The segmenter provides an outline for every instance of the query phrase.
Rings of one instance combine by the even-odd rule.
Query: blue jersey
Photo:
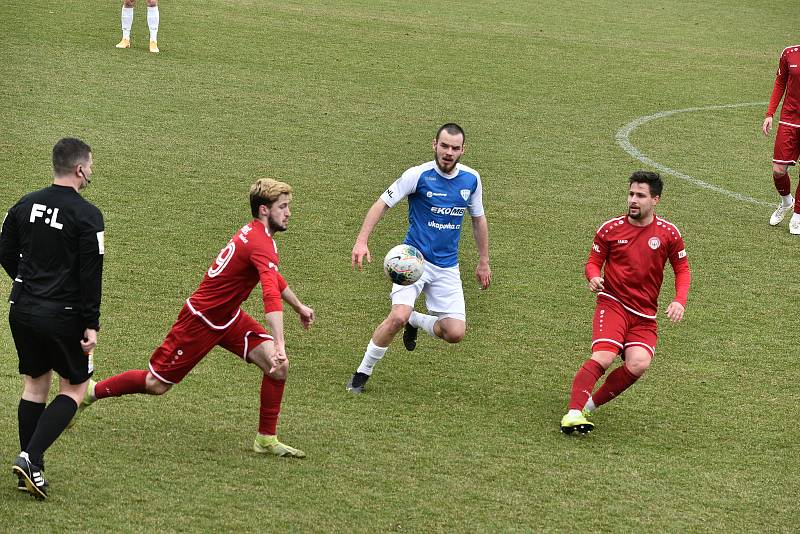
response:
[[[481,181],[478,172],[459,163],[450,175],[444,174],[433,161],[409,169],[382,194],[381,199],[391,208],[404,198],[408,198],[409,209],[408,213],[409,227],[404,242],[418,248],[422,253],[426,261],[443,268],[456,266],[458,262],[458,249],[464,215],[468,211],[471,217],[484,216]]]

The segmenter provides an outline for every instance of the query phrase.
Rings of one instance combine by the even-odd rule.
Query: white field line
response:
[[[639,117],[618,130],[615,137],[618,144],[625,152],[647,165],[657,169],[661,172],[676,177],[700,188],[707,189],[733,198],[740,201],[757,205],[774,207],[775,203],[762,201],[739,193],[733,192],[680,172],[659,163],[648,157],[640,151],[630,142],[629,137],[636,128],[651,121],[678,114],[702,111],[721,110],[744,107],[765,106],[768,102],[752,102],[747,103],[707,106],[664,111],[651,115]]]

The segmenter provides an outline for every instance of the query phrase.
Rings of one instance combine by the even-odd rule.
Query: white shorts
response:
[[[458,265],[446,268],[439,267],[426,262],[423,276],[415,283],[408,286],[393,284],[392,290],[390,294],[393,305],[398,304],[411,306],[413,308],[420,293],[424,293],[426,306],[430,313],[441,318],[448,317],[464,321],[466,319],[464,295]]]

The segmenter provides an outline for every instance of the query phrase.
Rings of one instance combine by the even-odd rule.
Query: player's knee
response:
[[[464,339],[466,329],[464,324],[460,322],[456,322],[455,324],[449,323],[442,328],[441,338],[449,343],[458,343]]]
[[[651,359],[648,354],[648,356],[640,356],[632,358],[626,358],[625,364],[630,372],[634,375],[638,377],[644,374],[644,373],[649,367],[651,363]]]
[[[145,382],[145,389],[148,394],[155,395],[163,395],[172,388],[172,384],[168,384],[157,379],[152,374],[148,373]]]
[[[147,6],[150,7],[156,7],[158,4],[157,0],[147,0]]]
[[[131,8],[135,7],[135,0],[123,0],[123,6],[127,8]]]
[[[779,165],[775,164],[773,167],[773,177],[776,179],[780,179],[786,176],[788,172],[788,167],[783,165]]]
[[[288,375],[288,369],[289,365],[288,360],[284,360],[277,365],[273,371],[268,371],[268,375],[275,380],[281,381],[285,381]]]
[[[408,320],[408,318],[400,314],[395,313],[391,313],[386,319],[384,323],[393,333],[397,333],[404,327]]]

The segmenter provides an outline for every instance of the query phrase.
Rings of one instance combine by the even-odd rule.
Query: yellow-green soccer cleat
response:
[[[122,38],[122,39],[119,43],[115,45],[115,47],[121,49],[125,49],[130,48],[130,40],[125,38]]]
[[[284,444],[278,441],[277,436],[266,436],[258,434],[255,439],[253,449],[256,453],[263,454],[271,454],[280,457],[303,458],[307,455],[302,451]]]
[[[577,412],[573,412],[572,410],[563,416],[561,421],[560,428],[561,432],[565,434],[571,434],[576,431],[581,434],[585,434],[593,430],[594,424],[588,420],[585,413]]]
[[[84,409],[96,401],[94,394],[96,382],[90,379],[84,397],[71,421],[70,422],[67,427],[69,429],[73,427]]]

